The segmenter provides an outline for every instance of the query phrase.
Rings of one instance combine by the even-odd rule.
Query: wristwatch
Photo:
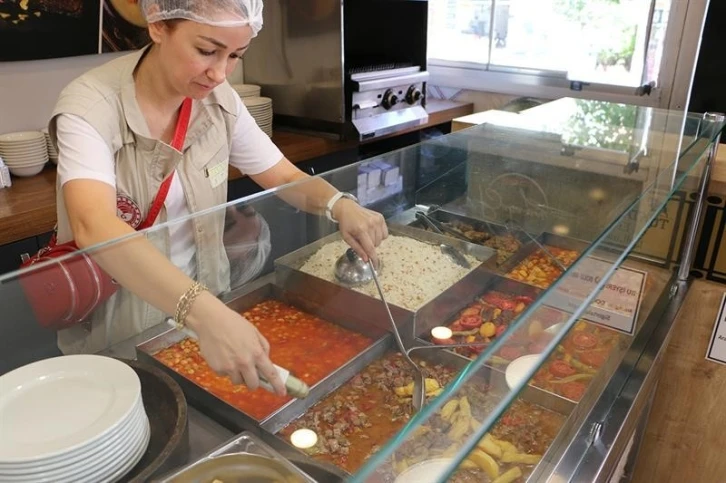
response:
[[[326,216],[331,222],[338,223],[338,221],[333,218],[332,214],[332,210],[335,204],[342,198],[346,198],[358,203],[358,199],[353,195],[349,193],[343,192],[337,192],[328,202],[325,210]]]

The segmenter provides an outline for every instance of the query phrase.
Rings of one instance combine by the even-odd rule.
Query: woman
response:
[[[49,125],[59,150],[58,183],[58,242],[74,240],[81,249],[132,234],[158,192],[163,179],[173,173],[172,184],[156,223],[181,218],[166,232],[127,240],[93,252],[94,260],[124,288],[93,313],[85,327],[76,327],[59,332],[59,347],[65,352],[98,351],[163,321],[165,314],[176,314],[178,324],[186,325],[198,334],[202,354],[214,370],[254,389],[258,386],[258,371],[269,380],[279,394],[285,389],[269,358],[269,344],[253,325],[219,301],[214,294],[224,292],[229,287],[229,264],[223,245],[224,209],[188,221],[184,216],[227,202],[227,163],[234,165],[266,190],[308,177],[292,165],[258,127],[226,79],[262,26],[262,0],[142,0],[141,7],[146,18],[152,43],[141,51],[121,57],[87,73],[71,83],[60,96]],[[359,206],[353,198],[344,196],[321,179],[288,188],[279,196],[302,210],[327,215],[338,223],[345,240],[365,258],[375,256],[375,249],[388,234],[383,217]],[[184,98],[193,98],[192,113],[182,155],[169,146]],[[210,288],[206,291],[194,279]]]

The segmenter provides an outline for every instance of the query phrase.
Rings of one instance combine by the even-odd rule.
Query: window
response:
[[[652,82],[657,86],[672,0],[429,0],[429,66],[449,68],[462,68],[482,72],[508,74],[518,82],[571,88],[581,86],[619,92],[636,93],[636,88]]]

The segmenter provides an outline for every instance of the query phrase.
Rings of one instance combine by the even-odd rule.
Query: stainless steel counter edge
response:
[[[679,282],[675,273],[644,326],[638,334],[620,366],[593,407],[583,418],[558,461],[550,462],[551,471],[542,472],[536,481],[574,481],[607,482],[631,437],[652,393],[656,386],[664,354],[669,342],[676,316],[687,294],[691,282]]]

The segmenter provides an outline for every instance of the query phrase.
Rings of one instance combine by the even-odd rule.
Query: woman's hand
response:
[[[193,303],[187,322],[188,326],[198,335],[201,354],[213,370],[221,375],[228,376],[235,385],[243,382],[252,391],[259,387],[258,370],[273,387],[278,395],[284,396],[286,392],[284,384],[269,357],[269,343],[253,325],[243,317],[227,307],[209,292],[202,292]]]
[[[340,230],[344,239],[358,254],[365,262],[370,258],[377,262],[375,250],[388,235],[388,230],[384,217],[380,214],[362,207],[352,200],[343,198],[336,202],[332,209],[332,217],[338,221]]]

